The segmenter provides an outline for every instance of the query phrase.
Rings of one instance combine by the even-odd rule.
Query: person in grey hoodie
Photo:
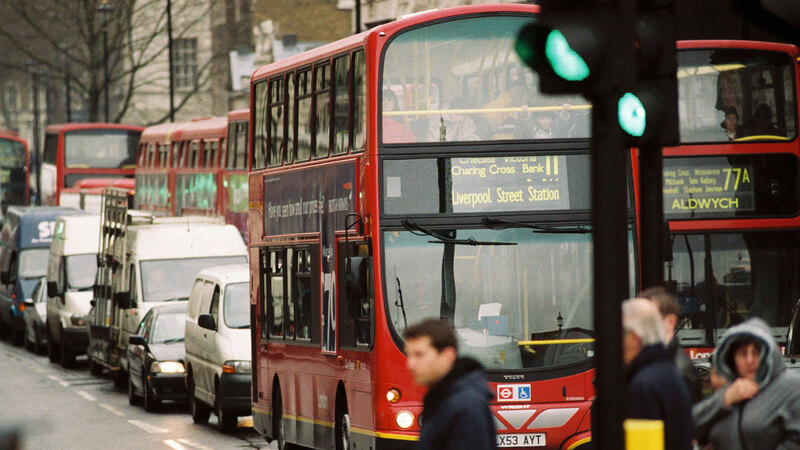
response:
[[[800,449],[800,373],[785,370],[783,358],[767,324],[760,319],[753,318],[728,330],[719,343],[713,359],[714,370],[727,380],[729,384],[693,407],[692,414],[698,443],[702,445],[710,444],[715,449]]]

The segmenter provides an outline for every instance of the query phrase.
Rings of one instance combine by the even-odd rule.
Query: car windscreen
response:
[[[247,328],[250,326],[249,295],[249,285],[246,281],[242,283],[233,283],[226,286],[225,290],[223,311],[225,324],[230,328]]]
[[[187,258],[152,260],[140,261],[140,268],[142,284],[143,302],[160,302],[188,298],[197,273],[204,269],[215,266],[247,263],[245,255],[237,255],[234,256]]]
[[[18,278],[38,278],[46,275],[49,255],[49,248],[39,248],[20,251],[18,274]]]
[[[185,312],[176,312],[174,313],[163,313],[159,314],[156,320],[151,333],[150,343],[155,344],[174,342],[178,342],[183,340],[185,335]]]
[[[73,290],[82,290],[91,288],[94,284],[97,268],[97,257],[95,253],[83,254],[67,256],[65,266],[66,266],[67,284],[68,289]]]

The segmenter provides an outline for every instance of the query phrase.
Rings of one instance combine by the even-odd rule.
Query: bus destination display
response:
[[[753,168],[751,164],[734,164],[725,157],[706,157],[702,158],[668,158],[664,159],[663,182],[663,191],[665,215],[670,218],[686,218],[706,215],[719,216],[734,216],[738,213],[754,211],[755,207]]]
[[[455,213],[526,210],[550,210],[569,209],[569,195],[566,156],[527,156],[521,157],[453,158],[449,160],[449,170],[452,182],[452,208]]]

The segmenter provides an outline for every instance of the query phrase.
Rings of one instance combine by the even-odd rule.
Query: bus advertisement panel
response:
[[[409,325],[433,316],[453,325],[462,355],[477,359],[487,370],[499,447],[579,448],[590,443],[590,408],[593,396],[592,236],[589,173],[590,161],[589,108],[580,97],[546,97],[537,93],[538,79],[511,50],[519,29],[536,17],[537,6],[504,4],[459,7],[414,15],[258,69],[251,80],[251,168],[249,180],[253,411],[255,428],[267,438],[319,448],[410,448],[419,434],[424,388],[415,384],[406,367],[403,334]],[[632,189],[627,215],[632,285],[638,286],[634,269],[636,217]],[[619,172],[630,181],[631,167]]]
[[[800,291],[796,267],[800,262],[800,196],[797,183],[800,165],[797,135],[798,99],[797,47],[791,45],[737,41],[685,41],[678,44],[681,146],[664,149],[664,213],[671,230],[672,257],[665,265],[665,280],[678,294],[682,309],[677,335],[686,352],[693,358],[707,357],[728,328],[751,317],[759,317],[767,321],[778,343],[786,342],[790,314]]]

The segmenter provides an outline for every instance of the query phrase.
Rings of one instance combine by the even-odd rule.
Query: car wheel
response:
[[[133,384],[131,377],[129,377],[128,382],[128,400],[130,405],[135,405],[139,403],[140,397],[136,394],[134,385]]]
[[[63,341],[59,346],[60,348],[60,359],[62,367],[67,368],[72,367],[75,361],[75,355],[67,346]],[[63,330],[61,334],[63,336]]]
[[[50,361],[55,363],[59,361],[59,351],[58,346],[55,342],[52,335],[48,328],[47,337],[47,343],[48,357]]]
[[[195,391],[195,386],[193,376],[190,372],[188,380],[187,388],[192,418],[195,424],[203,424],[207,423],[210,415],[210,408],[195,397],[194,393]]]
[[[222,408],[222,407],[218,388],[215,397],[215,411],[218,421],[218,427],[219,431],[227,433],[236,429],[238,423],[237,416],[234,415]]]
[[[94,376],[98,376],[102,374],[103,370],[103,366],[98,363],[90,356],[88,356],[88,362],[89,370],[90,374]]]
[[[160,405],[161,401],[154,397],[153,392],[151,388],[147,379],[146,375],[142,374],[143,406],[146,412],[151,412],[157,410]]]
[[[20,346],[24,343],[25,337],[25,329],[20,330],[12,324],[11,329],[11,342],[15,345]]]
[[[33,353],[35,352],[35,350],[34,341],[29,340],[28,337],[28,333],[27,326],[24,330],[24,336],[23,340],[25,349]]]
[[[9,330],[8,329],[8,328],[3,321],[1,317],[0,320],[0,338],[5,338],[7,335]]]
[[[37,354],[43,354],[46,350],[46,346],[42,339],[41,334],[38,328],[34,328],[34,352]]]

